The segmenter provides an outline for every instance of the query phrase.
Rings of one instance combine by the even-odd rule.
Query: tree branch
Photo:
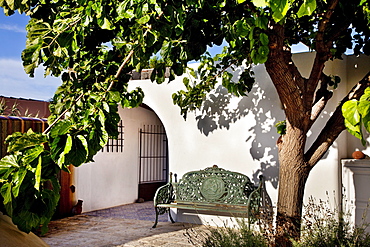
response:
[[[318,25],[318,29],[316,37],[316,43],[315,45],[316,55],[312,71],[311,71],[308,82],[308,93],[313,94],[319,80],[324,67],[325,62],[329,59],[330,47],[332,43],[331,41],[330,44],[326,43],[324,37],[325,31],[336,6],[340,0],[332,0],[329,4],[327,11],[323,14],[323,18],[320,21]]]
[[[334,93],[328,90],[329,83],[331,80],[331,78],[323,73],[322,72],[322,76],[320,80],[321,84],[320,88],[316,91],[316,93],[313,106],[311,112],[310,123],[308,127],[308,130],[316,120],[322,111],[325,107],[328,101],[329,101],[333,94]]]
[[[329,119],[319,135],[315,141],[305,155],[305,159],[309,165],[309,166],[314,167],[317,163],[323,156],[342,131],[346,129],[344,123],[344,119],[342,113],[342,105],[347,101],[353,99],[359,99],[363,95],[364,91],[370,84],[370,71],[360,82],[355,85],[347,95],[341,102],[337,107],[333,114]]]
[[[323,13],[323,17],[320,21],[318,25],[318,31],[316,37],[316,50],[318,53],[325,52],[327,51],[327,47],[325,44],[324,39],[325,31],[332,15],[339,1],[340,0],[331,0],[333,1],[329,1],[327,12]]]
[[[331,37],[328,39],[327,46],[329,46],[335,40],[340,37],[343,32],[348,29],[351,23],[352,23],[352,18],[350,22],[347,18],[346,21],[338,24],[334,26],[336,27],[328,34],[328,37]]]
[[[81,93],[76,99],[70,107],[64,111],[54,120],[52,124],[49,125],[47,129],[44,130],[43,134],[47,134],[50,130],[60,119],[64,117],[64,116],[71,108],[73,106],[84,96],[84,93]],[[124,67],[127,63],[129,59],[130,59],[134,52],[134,50],[131,50],[129,54],[127,55],[125,59],[120,66],[116,73],[114,78],[117,79],[121,73]],[[107,92],[110,91],[114,84],[115,80],[112,80],[107,90]]]
[[[74,101],[69,108],[64,110],[53,122],[53,123],[48,126],[47,129],[44,130],[42,134],[47,134],[54,125],[71,109],[84,95],[84,93],[81,93]]]
[[[318,117],[325,107],[330,98],[332,97],[333,93],[334,92],[327,91],[327,94],[322,96],[318,101],[317,99],[317,101],[312,108],[310,120],[311,120],[311,125],[315,122]],[[310,125],[309,127],[311,127]]]
[[[303,126],[302,117],[305,113],[303,106],[302,97],[303,93],[302,88],[298,85],[303,85],[303,79],[296,68],[292,60],[289,60],[289,56],[288,51],[284,50],[284,27],[278,24],[274,24],[271,31],[269,45],[270,51],[268,57],[268,59],[265,64],[266,69],[276,89],[278,94],[287,118],[293,126]]]
[[[313,96],[322,75],[322,73],[326,63],[330,57],[330,49],[332,45],[332,41],[328,43],[325,43],[324,35],[327,27],[330,21],[331,16],[332,16],[337,5],[340,0],[333,0],[329,2],[327,11],[323,13],[323,16],[318,25],[318,30],[316,36],[316,41],[315,46],[316,54],[310,75],[307,81],[307,89],[305,95],[306,98],[305,103],[306,103],[305,108],[309,109],[313,106]]]
[[[299,88],[303,91],[304,89],[304,81],[305,81],[298,69],[293,60],[292,59],[292,54],[290,48],[288,51],[288,48],[285,48],[284,55],[285,60],[289,70],[293,76],[296,80],[295,81]]]
[[[129,54],[126,57],[120,66],[116,73],[114,77],[114,79],[117,79],[121,73],[124,67],[127,63],[130,58],[131,58],[134,53],[134,50],[131,50]],[[109,86],[108,85],[107,91],[110,91],[114,84],[115,80],[112,80]]]

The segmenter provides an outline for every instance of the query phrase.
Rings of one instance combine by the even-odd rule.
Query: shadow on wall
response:
[[[277,94],[269,91],[274,88],[270,82],[263,85],[269,84],[269,88],[264,89],[261,85],[255,85],[251,92],[245,97],[237,98],[228,93],[227,89],[221,86],[217,87],[214,92],[209,95],[196,117],[198,128],[200,132],[207,136],[214,131],[218,129],[229,129],[230,125],[243,118],[248,118],[246,128],[249,128],[246,141],[250,146],[250,153],[253,159],[260,163],[260,168],[256,170],[252,177],[255,183],[259,181],[259,175],[264,175],[265,179],[271,183],[277,189],[278,181],[278,153],[276,143],[279,136],[274,125],[279,121],[284,119],[283,111],[280,106]]]

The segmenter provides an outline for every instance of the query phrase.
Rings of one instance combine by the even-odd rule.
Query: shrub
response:
[[[363,223],[358,226],[354,226],[350,219],[351,215],[349,211],[343,212],[337,209],[332,210],[329,203],[329,199],[327,202],[320,200],[318,203],[311,197],[308,203],[304,208],[305,213],[302,219],[302,228],[300,241],[296,241],[292,240],[294,247],[370,247],[370,235],[366,230],[369,225],[366,221],[366,209],[363,217]],[[190,242],[195,246],[208,247],[223,247],[274,246],[274,231],[272,221],[272,215],[264,213],[260,215],[259,219],[256,224],[260,231],[258,231],[250,225],[247,220],[237,220],[236,226],[231,228],[227,227],[225,222],[223,227],[207,227],[207,230],[198,230],[194,227],[187,230],[186,234]]]
[[[226,222],[224,227],[207,227],[207,230],[200,231],[193,228],[188,229],[185,233],[192,244],[196,246],[209,247],[246,247],[250,246],[257,247],[267,247],[268,243],[265,237],[257,231],[253,230],[248,223],[244,220],[237,220],[237,223],[235,227],[226,227]]]
[[[341,212],[337,209],[333,210],[330,209],[328,200],[325,202],[320,200],[317,204],[312,197],[305,208],[305,213],[302,224],[301,239],[299,242],[294,242],[294,247],[309,247],[313,246],[318,247],[329,247],[333,246],[344,247],[363,247],[370,246],[370,235],[365,231],[369,224],[365,222],[365,213],[363,219],[363,224],[354,227],[350,220],[351,212]]]

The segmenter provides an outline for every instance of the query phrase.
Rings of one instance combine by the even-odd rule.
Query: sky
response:
[[[60,79],[49,76],[45,78],[44,77],[42,68],[37,69],[34,78],[31,78],[24,72],[21,59],[21,51],[25,48],[26,34],[25,28],[30,17],[16,13],[9,17],[5,15],[0,7],[0,95],[2,96],[20,98],[42,100],[48,101],[52,98],[56,89],[61,83]]]
[[[25,28],[30,17],[16,13],[10,17],[6,16],[0,8],[0,96],[41,100],[47,101],[52,98],[56,89],[61,83],[61,79],[50,76],[44,77],[43,72],[43,68],[41,67],[36,70],[35,77],[31,78],[24,72],[21,59],[21,55],[22,51],[25,47],[26,37],[26,32]],[[212,55],[221,51],[221,47],[214,47],[209,49]]]

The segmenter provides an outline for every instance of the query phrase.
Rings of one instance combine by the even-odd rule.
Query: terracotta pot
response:
[[[365,154],[363,152],[359,151],[356,151],[352,153],[352,158],[357,159],[364,159],[365,158]]]

